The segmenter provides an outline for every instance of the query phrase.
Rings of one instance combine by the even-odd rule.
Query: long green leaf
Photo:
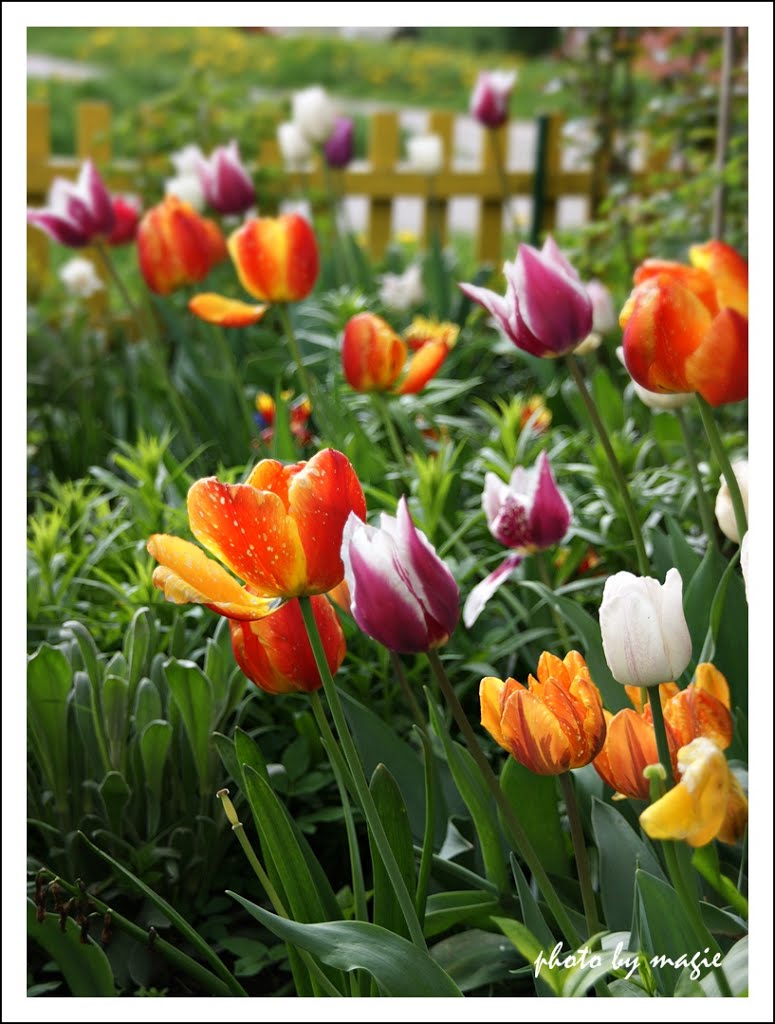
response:
[[[192,750],[202,791],[206,791],[209,783],[208,770],[209,744],[213,705],[212,685],[196,664],[185,661],[178,661],[173,659],[165,665],[165,675],[174,700],[181,714]]]
[[[415,868],[412,838],[405,805],[398,786],[393,777],[384,765],[378,765],[370,781],[370,790],[402,877],[409,893],[415,892]],[[369,835],[373,870],[373,923],[406,938],[410,938],[406,922],[389,876],[371,835]]]
[[[43,644],[28,662],[27,681],[27,703],[30,734],[38,759],[46,775],[46,780],[56,794],[61,805],[65,803],[68,772],[68,700],[73,678],[72,668],[63,652],[47,644]]]
[[[494,917],[493,921],[502,931],[514,947],[532,968],[534,977],[537,967],[538,973],[536,980],[540,980],[547,990],[557,995],[560,993],[561,983],[556,971],[548,966],[549,952],[529,929],[520,922],[510,919]]]
[[[461,992],[452,980],[429,955],[406,940],[376,925],[364,922],[345,921],[311,924],[301,924],[278,917],[231,891],[226,891],[264,926],[284,941],[307,950],[329,966],[346,972],[361,969],[371,973],[385,997],[443,997],[460,996]]]
[[[552,776],[540,776],[531,772],[512,757],[506,757],[500,775],[501,786],[515,810],[520,822],[543,865],[550,874],[565,875],[570,874],[569,866],[570,860],[561,823],[556,779]]]
[[[469,890],[434,893],[428,899],[424,929],[427,939],[444,933],[454,927],[470,921],[484,926],[488,917],[502,910],[501,904],[493,894],[485,891]]]
[[[638,925],[640,944],[650,962],[661,993],[665,995],[673,995],[679,978],[678,971],[663,958],[668,958],[674,963],[681,957],[691,957],[697,950],[697,936],[687,919],[678,896],[673,888],[665,882],[642,870],[637,870],[636,875],[636,896],[638,903]]]
[[[58,966],[73,996],[78,997],[112,997],[116,995],[110,963],[102,949],[90,937],[85,944],[81,942],[81,930],[72,918],[67,918],[64,933],[60,927],[59,914],[46,913],[43,922],[37,920],[35,903],[27,899],[27,936],[40,945]]]

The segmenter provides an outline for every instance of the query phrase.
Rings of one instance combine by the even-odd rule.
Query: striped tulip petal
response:
[[[261,320],[269,306],[265,304],[256,305],[228,298],[215,293],[201,293],[191,298],[189,302],[189,309],[198,317],[206,322],[226,327],[242,327],[254,324]]]
[[[448,344],[442,340],[437,341],[429,341],[417,350],[409,362],[406,369],[406,375],[397,389],[399,394],[415,394],[422,390],[425,386],[436,374],[445,360],[449,350]]]

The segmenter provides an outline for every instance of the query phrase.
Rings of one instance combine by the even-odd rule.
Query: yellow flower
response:
[[[715,838],[733,845],[743,835],[747,821],[747,801],[720,748],[710,739],[699,737],[678,751],[678,769],[681,776],[681,782],[643,812],[640,817],[641,828],[653,839],[683,840],[695,847],[703,846]]]

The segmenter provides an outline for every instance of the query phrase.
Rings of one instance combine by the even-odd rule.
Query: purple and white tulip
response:
[[[506,335],[516,346],[532,355],[544,358],[555,358],[570,352],[591,333],[593,320],[592,301],[577,272],[567,260],[551,237],[547,238],[540,251],[526,244],[520,244],[515,261],[503,264],[508,289],[503,297],[490,290],[466,283],[458,285],[463,292],[486,309]]]
[[[348,117],[337,117],[332,133],[323,146],[324,157],[331,168],[344,168],[352,161],[354,150],[354,121]]]
[[[27,222],[40,228],[56,241],[63,245],[74,248],[84,247],[96,239],[110,236],[116,222],[110,194],[91,160],[87,160],[83,165],[76,183],[60,178],[55,179],[50,188],[47,207],[37,210],[27,210]]]
[[[556,485],[546,453],[542,451],[536,463],[530,470],[520,466],[514,469],[508,484],[492,473],[486,473],[482,503],[490,533],[504,546],[515,549],[498,567],[472,590],[464,606],[463,617],[466,628],[472,626],[490,599],[521,563],[525,555],[553,546],[561,541],[569,528],[572,514],[570,504]]]
[[[255,189],[251,178],[240,159],[238,143],[233,139],[228,145],[219,147],[206,159],[202,159],[198,166],[198,171],[204,195],[209,205],[223,215],[243,214],[255,204]]]
[[[367,525],[351,513],[344,528],[341,556],[350,593],[352,615],[363,631],[390,650],[400,653],[426,652],[445,643],[455,628],[459,615],[459,591],[454,578],[423,532],[414,526],[405,498],[401,497],[395,517],[381,513],[379,528]]]
[[[470,102],[470,114],[485,126],[491,128],[498,127],[505,123],[508,118],[508,107],[511,94],[517,77],[516,72],[496,71],[484,72],[479,74]]]

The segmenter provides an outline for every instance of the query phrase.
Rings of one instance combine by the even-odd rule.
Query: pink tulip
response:
[[[490,599],[518,566],[526,555],[552,546],[560,542],[567,532],[571,519],[571,506],[556,485],[546,453],[542,451],[536,464],[529,470],[519,466],[514,469],[508,485],[491,472],[486,474],[482,503],[490,532],[503,545],[517,550],[503,561],[500,566],[472,590],[465,604],[463,615],[465,626],[470,627],[475,622]]]
[[[516,72],[490,71],[479,74],[470,102],[470,113],[483,125],[490,128],[497,127],[505,123],[508,118],[508,106],[512,90],[516,80]]]
[[[342,168],[347,166],[353,158],[354,144],[353,140],[354,134],[354,123],[350,117],[337,117],[332,133],[324,145],[323,150],[328,165],[333,168]]]
[[[504,266],[507,288],[505,296],[500,296],[490,290],[465,283],[459,285],[463,292],[486,309],[513,343],[519,348],[534,356],[552,358],[566,354],[587,337],[592,329],[593,313],[592,301],[578,274],[562,253],[552,238],[548,236],[541,251],[520,243],[515,263],[506,262]]]
[[[219,147],[206,159],[199,160],[198,171],[201,185],[208,204],[218,212],[225,215],[243,214],[255,204],[255,189],[251,178],[240,159],[238,144],[236,140],[232,140],[228,145]]]
[[[351,514],[344,528],[342,551],[346,579],[350,593],[352,614],[361,629],[388,649],[405,653],[416,653],[430,650],[446,642],[454,629],[459,615],[459,592],[455,580],[422,531],[417,530],[411,518],[406,501],[402,496],[395,517],[382,513],[379,528],[369,526]]]
[[[63,245],[76,248],[85,246],[100,238],[109,238],[115,226],[115,216],[110,194],[91,160],[87,160],[83,165],[76,183],[60,178],[54,179],[49,193],[48,206],[42,209],[27,211],[27,222],[40,228],[56,241]]]

